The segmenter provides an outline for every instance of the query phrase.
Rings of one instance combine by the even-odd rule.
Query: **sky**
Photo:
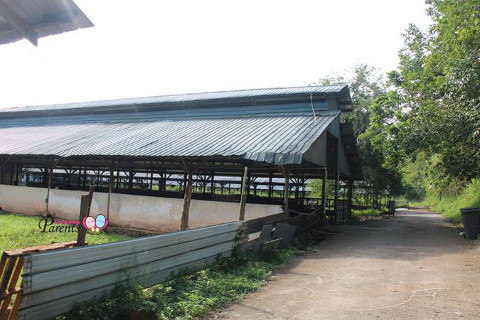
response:
[[[40,39],[37,48],[26,40],[0,46],[0,108],[21,106],[50,104],[194,92],[309,85],[325,77],[347,73],[355,64],[364,63],[377,67],[382,73],[395,69],[398,62],[397,54],[403,43],[402,34],[410,22],[426,30],[431,22],[426,14],[424,0],[299,0],[291,1],[247,0],[237,1],[135,0],[74,0],[96,26]]]

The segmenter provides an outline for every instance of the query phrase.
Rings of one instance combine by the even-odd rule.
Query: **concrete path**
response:
[[[477,241],[467,241],[459,236],[455,228],[440,215],[423,212],[406,211],[397,213],[395,217],[366,222],[360,225],[347,225],[339,227],[340,232],[317,246],[317,252],[301,257],[277,271],[266,287],[248,297],[241,303],[233,306],[212,318],[219,319],[408,319],[480,319],[480,246]]]

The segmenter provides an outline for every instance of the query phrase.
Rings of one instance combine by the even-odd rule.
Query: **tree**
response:
[[[412,24],[405,33],[405,45],[399,54],[400,58],[399,71],[390,73],[389,78],[397,87],[397,91],[401,96],[405,115],[402,121],[403,130],[409,134],[397,136],[405,154],[414,154],[420,152],[439,155],[442,160],[440,164],[442,171],[453,179],[470,179],[480,177],[480,0],[428,0],[429,7],[428,11],[434,22],[428,33],[424,33]]]
[[[386,84],[381,74],[375,68],[365,64],[361,64],[353,67],[353,76],[348,79],[342,76],[330,78],[321,79],[320,83],[324,85],[344,83],[348,83],[352,98],[353,112],[346,114],[342,114],[342,122],[351,122],[358,138],[358,146],[362,164],[362,168],[364,175],[364,184],[373,187],[373,191],[374,195],[378,196],[384,191],[396,195],[402,193],[401,175],[399,169],[392,166],[383,166],[387,154],[383,148],[379,148],[376,143],[377,136],[373,135],[365,134],[370,125],[370,120],[373,110],[370,106],[381,97],[387,93]]]

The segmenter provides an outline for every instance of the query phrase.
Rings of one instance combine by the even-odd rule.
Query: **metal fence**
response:
[[[28,254],[24,256],[23,292],[17,319],[49,319],[69,311],[75,302],[90,300],[108,293],[118,284],[130,284],[134,283],[144,286],[150,286],[160,283],[176,273],[197,270],[214,262],[219,256],[228,257],[236,243],[236,236],[242,225],[242,221],[223,224],[180,232],[141,238],[118,242],[49,252]]]

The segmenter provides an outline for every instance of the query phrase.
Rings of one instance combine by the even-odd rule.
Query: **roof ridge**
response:
[[[268,97],[279,97],[291,95],[317,93],[321,94],[336,93],[341,93],[348,85],[309,85],[307,86],[284,87],[245,89],[217,91],[197,92],[141,97],[136,97],[112,99],[54,104],[36,105],[0,109],[0,113],[10,113],[36,111],[57,110],[75,109],[101,107],[111,107],[125,105],[129,105],[162,103],[214,101],[214,100],[247,98],[250,96],[254,98],[263,96]],[[321,88],[326,90],[319,90]]]

